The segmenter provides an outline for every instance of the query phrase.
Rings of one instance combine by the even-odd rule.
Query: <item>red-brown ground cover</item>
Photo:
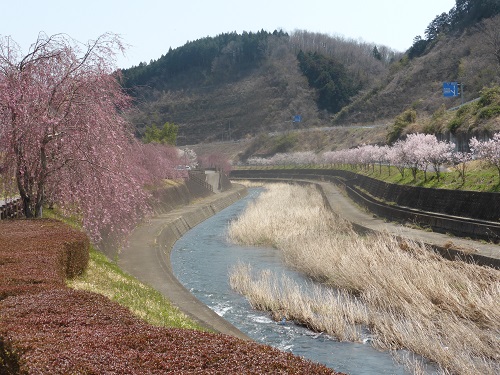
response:
[[[0,374],[143,374],[186,373],[229,374],[233,373],[250,374],[336,374],[332,370],[288,353],[263,345],[234,338],[226,335],[187,330],[154,327],[135,317],[125,308],[98,294],[64,288],[64,278],[82,271],[80,265],[88,263],[88,241],[78,232],[58,222],[39,220],[0,223]],[[85,247],[87,258],[80,253]]]
[[[31,293],[58,287],[65,287],[64,281],[66,277],[72,277],[82,272],[88,264],[89,254],[89,241],[86,235],[58,221],[44,219],[42,220],[8,220],[0,222],[0,300],[12,295]]]

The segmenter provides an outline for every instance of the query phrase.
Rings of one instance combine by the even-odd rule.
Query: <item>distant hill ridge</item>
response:
[[[416,37],[412,46],[403,54],[388,47],[305,31],[296,31],[290,34],[279,31],[269,32],[262,30],[256,33],[228,33],[196,40],[176,49],[171,49],[157,60],[124,70],[124,85],[137,100],[138,110],[131,118],[136,127],[137,135],[142,135],[146,126],[153,124],[160,125],[168,121],[179,125],[178,144],[192,144],[207,141],[238,139],[263,133],[300,128],[387,122],[410,107],[425,115],[430,115],[443,105],[447,108],[460,104],[460,98],[451,99],[442,97],[442,81],[459,81],[465,85],[464,98],[469,99],[476,98],[483,87],[500,83],[500,4],[496,0],[457,1],[453,9],[436,17],[427,27],[425,38]],[[301,122],[293,122],[295,114],[301,116]]]

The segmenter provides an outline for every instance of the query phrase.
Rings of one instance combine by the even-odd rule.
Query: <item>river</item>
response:
[[[229,270],[238,263],[251,264],[253,270],[268,269],[287,276],[304,283],[312,282],[301,274],[290,270],[284,265],[279,251],[271,248],[247,247],[231,244],[226,237],[227,224],[241,213],[249,202],[256,199],[262,189],[252,187],[246,197],[195,227],[177,241],[172,251],[171,260],[174,273],[178,280],[200,300],[243,332],[258,342],[270,345],[323,364],[335,370],[355,375],[392,374],[410,374],[403,365],[395,363],[389,353],[375,350],[370,344],[367,335],[364,343],[340,342],[324,334],[319,334],[288,321],[283,325],[271,320],[268,314],[253,309],[245,298],[232,290],[229,285]]]

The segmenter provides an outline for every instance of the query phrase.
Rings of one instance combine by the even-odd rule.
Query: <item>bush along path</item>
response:
[[[84,234],[56,220],[15,220],[0,222],[0,374],[157,374],[169,372],[178,373],[248,373],[335,374],[333,370],[270,347],[224,335],[191,330],[155,327],[134,316],[129,310],[101,295],[90,292],[70,289],[65,286],[65,279],[80,274],[88,264],[89,242]]]

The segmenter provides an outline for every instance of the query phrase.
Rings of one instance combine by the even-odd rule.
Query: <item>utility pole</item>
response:
[[[461,105],[465,104],[464,103],[464,89],[465,85],[462,81],[460,84],[460,91],[461,101]]]

